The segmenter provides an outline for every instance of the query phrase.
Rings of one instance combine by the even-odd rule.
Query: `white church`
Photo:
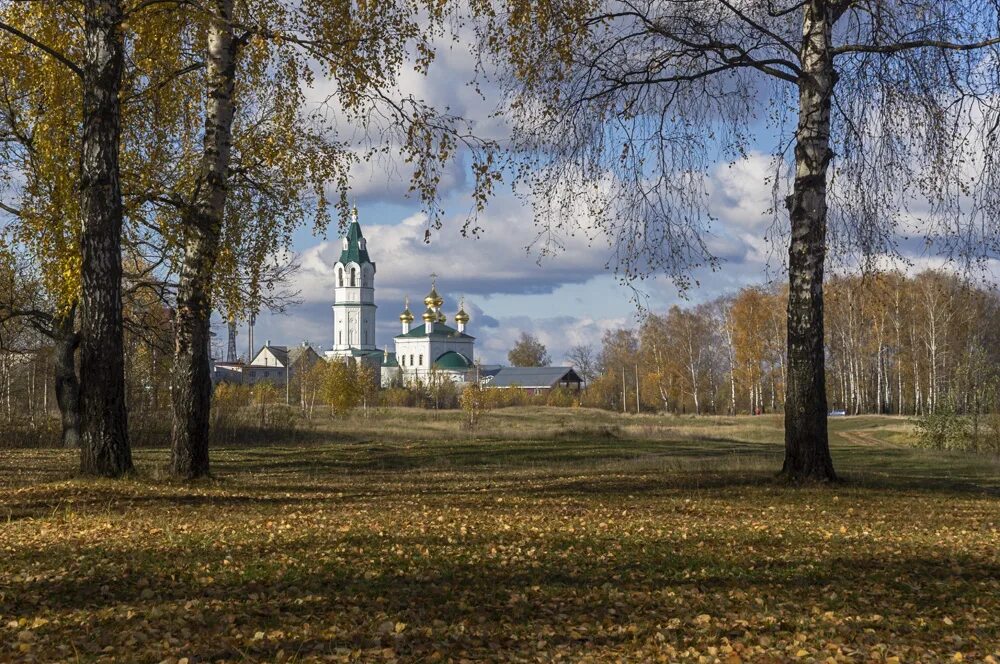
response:
[[[461,301],[452,327],[443,309],[445,301],[437,291],[435,275],[431,275],[431,290],[423,299],[424,308],[419,325],[407,298],[400,319],[400,333],[394,336],[394,351],[379,349],[376,344],[375,262],[371,260],[355,209],[347,233],[341,240],[341,253],[334,267],[333,346],[323,354],[328,361],[359,360],[381,370],[381,385],[428,383],[444,378],[452,380],[459,387],[476,382],[498,388],[519,387],[535,393],[558,387],[581,389],[582,380],[571,367],[503,367],[499,365],[476,365],[475,360],[475,338],[466,332],[470,317]],[[268,341],[257,351],[253,352],[253,329],[250,325],[249,363],[235,358],[235,329],[230,322],[230,356],[225,362],[212,360],[213,383],[223,382],[250,385],[265,382],[281,385],[288,386],[299,372],[307,370],[322,358],[306,342],[291,348]]]
[[[451,327],[443,310],[444,300],[439,294],[433,276],[430,292],[422,299],[425,309],[421,315],[422,324],[414,325],[416,318],[409,308],[409,297],[400,316],[401,331],[394,339],[394,352],[377,349],[375,337],[376,323],[375,285],[376,264],[371,260],[355,209],[347,233],[343,238],[340,257],[334,267],[333,348],[325,353],[327,360],[354,358],[381,367],[381,381],[384,386],[395,382],[410,383],[417,381],[427,382],[440,377],[447,377],[459,384],[474,379],[474,338],[465,332],[470,319],[462,304],[453,317],[455,326]]]

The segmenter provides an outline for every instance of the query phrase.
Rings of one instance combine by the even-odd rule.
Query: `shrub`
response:
[[[478,385],[474,384],[466,387],[461,394],[460,401],[467,418],[466,423],[471,430],[477,426],[483,414],[492,408],[493,401],[489,388],[483,388]]]
[[[384,407],[410,407],[415,405],[415,400],[414,395],[409,389],[399,386],[395,386],[384,389],[380,392],[380,404]]]
[[[948,401],[936,408],[933,412],[917,418],[914,422],[917,433],[917,446],[933,449],[944,450],[965,450],[970,448],[970,444],[974,444],[971,438],[967,419],[959,414],[952,403]]]
[[[558,407],[570,407],[579,405],[578,394],[576,390],[564,387],[559,387],[548,391],[546,398],[546,405]]]

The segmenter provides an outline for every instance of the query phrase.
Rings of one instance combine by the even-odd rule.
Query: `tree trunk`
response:
[[[835,20],[827,0],[811,0],[803,8],[803,39],[801,57],[803,72],[799,85],[799,118],[795,151],[796,171],[793,192],[787,201],[791,224],[787,342],[788,387],[786,391],[785,424],[785,457],[782,474],[791,480],[832,480],[836,478],[829,449],[825,384],[823,281],[827,206],[826,202],[827,170],[832,154],[830,147],[830,105],[836,78],[830,51],[832,25]]]
[[[179,281],[175,325],[175,355],[172,379],[173,413],[171,469],[174,474],[188,479],[209,475],[208,443],[211,394],[210,357],[210,326],[213,271],[217,259],[226,198],[232,127],[234,112],[235,44],[231,24],[233,0],[218,0],[216,7],[217,14],[209,30],[206,59],[208,91],[202,161],[195,202],[183,215],[185,244],[185,253]]]
[[[122,277],[121,242],[123,212],[119,179],[120,103],[119,99],[123,66],[123,46],[119,26],[122,16],[121,0],[84,0],[85,60],[83,67],[83,120],[80,177],[82,214],[81,253],[82,284],[80,306],[80,384],[81,470],[83,474],[117,477],[133,470],[128,434],[125,398],[121,283]]]
[[[65,314],[54,316],[53,327],[53,338],[55,349],[54,376],[56,398],[60,413],[62,426],[62,445],[67,448],[78,448],[80,444],[80,387],[75,365],[75,355],[80,343],[80,336],[74,331],[75,315],[75,304]]]

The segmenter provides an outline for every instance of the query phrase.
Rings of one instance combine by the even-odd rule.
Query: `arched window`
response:
[[[354,288],[357,284],[356,283],[356,268],[351,267],[350,282],[350,286]]]
[[[343,282],[343,270],[342,268],[338,268],[338,286],[343,287],[344,283]]]

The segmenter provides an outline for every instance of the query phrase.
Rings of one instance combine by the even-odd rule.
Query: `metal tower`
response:
[[[238,360],[237,353],[236,336],[237,338],[237,325],[234,317],[230,316],[228,320],[228,346],[226,356],[226,362],[233,363]]]

